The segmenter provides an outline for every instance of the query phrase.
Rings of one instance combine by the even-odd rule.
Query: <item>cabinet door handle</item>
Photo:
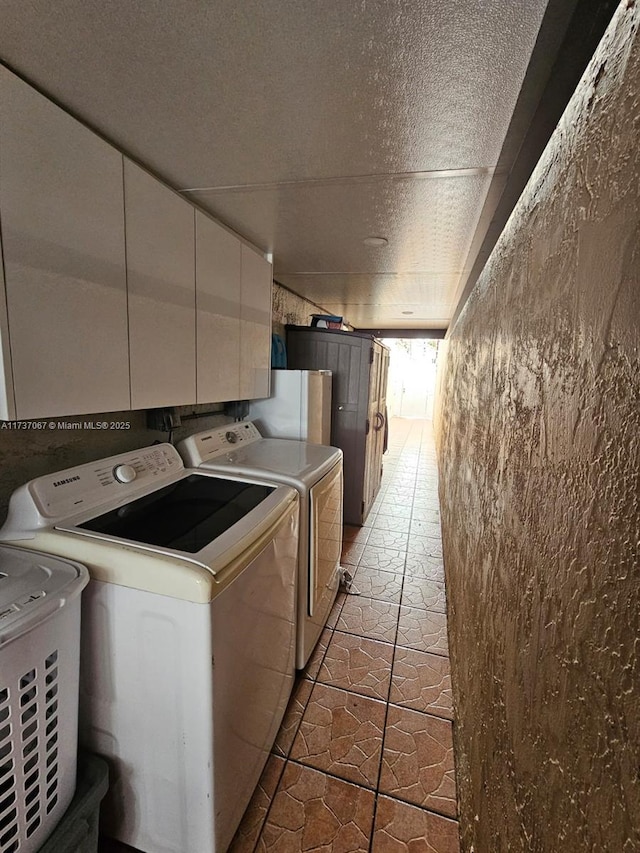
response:
[[[380,412],[376,412],[376,415],[375,415],[377,423],[374,427],[375,431],[378,431],[384,427],[385,423],[385,418],[384,414]]]

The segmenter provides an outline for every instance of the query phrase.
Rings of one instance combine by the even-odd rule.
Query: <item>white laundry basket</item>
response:
[[[66,810],[74,794],[76,770],[80,627],[80,593],[89,580],[87,569],[78,564],[35,552],[0,545],[0,853],[33,853],[42,845]]]

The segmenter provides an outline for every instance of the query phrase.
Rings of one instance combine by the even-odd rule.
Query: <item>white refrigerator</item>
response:
[[[330,445],[331,431],[331,402],[332,372],[325,370],[298,370],[276,369],[271,372],[271,397],[250,403],[250,416],[264,437],[293,439],[317,444]]]

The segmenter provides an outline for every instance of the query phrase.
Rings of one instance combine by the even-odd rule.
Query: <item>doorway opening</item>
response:
[[[436,387],[437,363],[440,340],[417,338],[391,338],[381,341],[390,349],[390,356],[386,404],[389,418],[432,420],[433,416]]]

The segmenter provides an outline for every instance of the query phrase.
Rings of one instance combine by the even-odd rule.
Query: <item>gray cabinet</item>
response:
[[[389,350],[369,334],[325,330],[307,327],[287,326],[288,367],[298,369],[328,369],[333,373],[332,389],[331,444],[342,449],[344,456],[344,523],[358,525],[363,523],[379,490],[382,473],[382,458],[386,425],[386,388]]]

